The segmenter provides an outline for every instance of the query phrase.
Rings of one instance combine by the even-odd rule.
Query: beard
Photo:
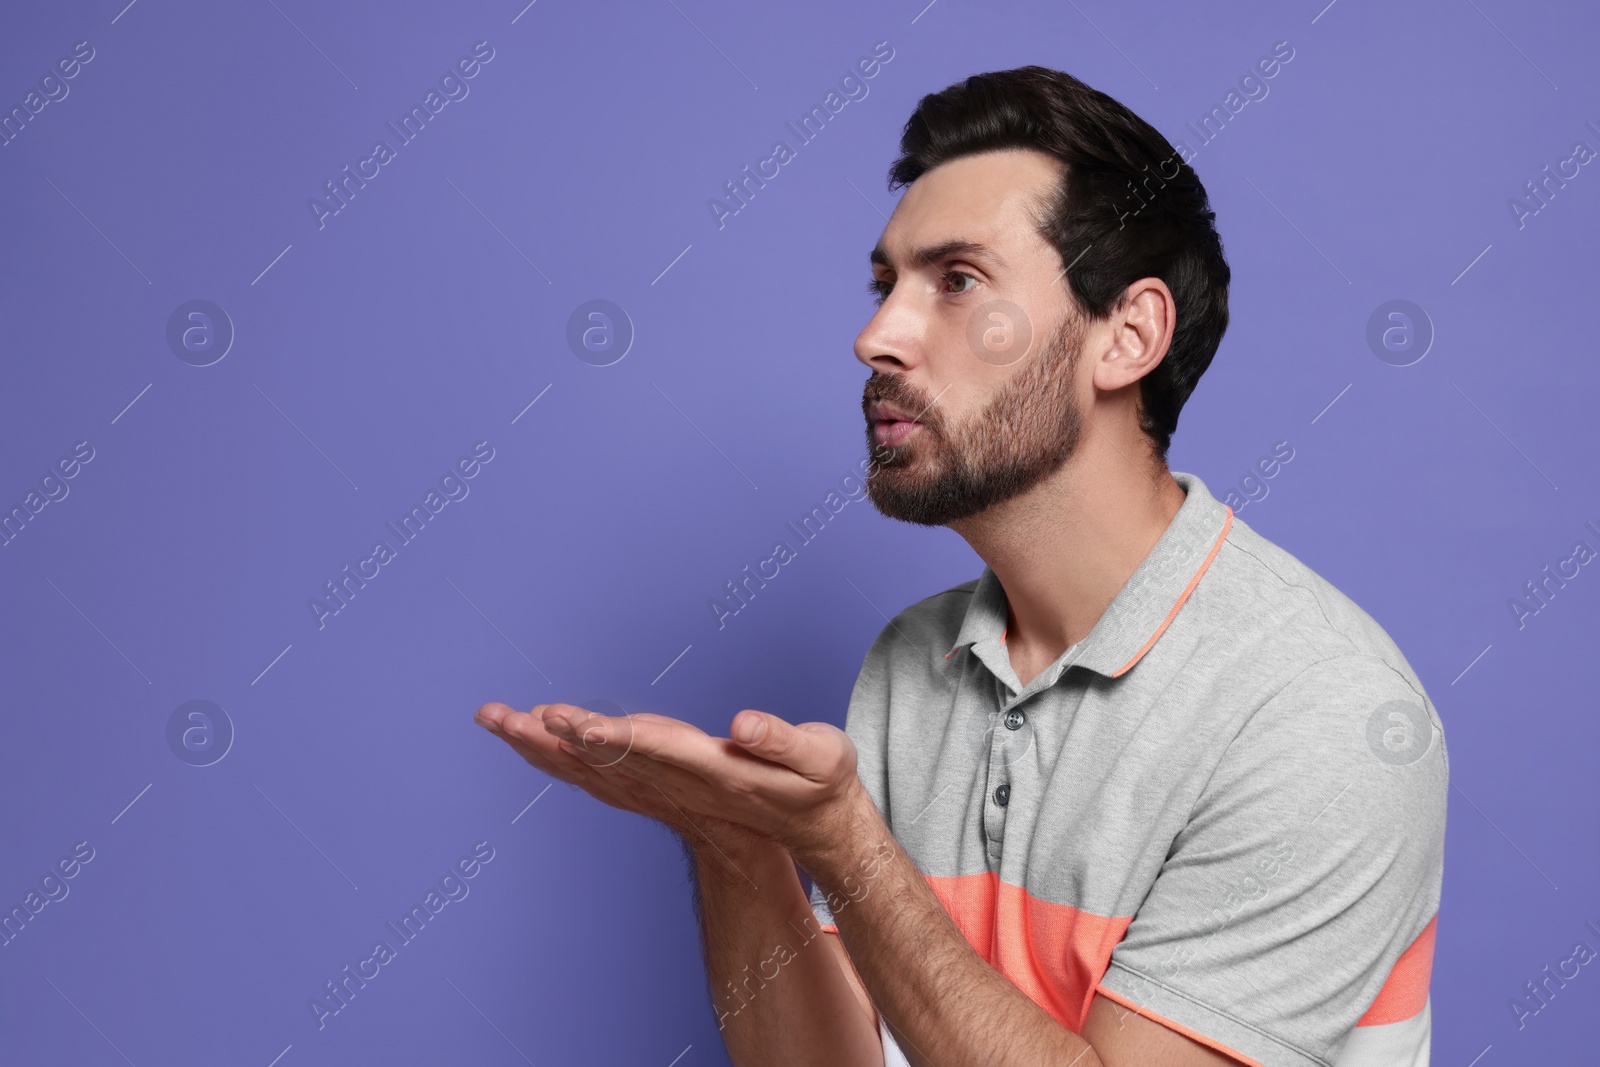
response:
[[[912,439],[899,446],[878,445],[870,420],[867,427],[868,449],[873,458],[865,487],[873,505],[886,517],[924,526],[942,526],[980,514],[995,505],[1025,493],[1059,470],[1075,452],[1082,432],[1083,413],[1072,396],[1074,372],[1085,332],[1069,317],[1035,358],[1009,380],[980,412],[955,425],[898,374],[873,373],[863,388],[863,412],[878,402],[890,403],[916,416],[922,426]]]

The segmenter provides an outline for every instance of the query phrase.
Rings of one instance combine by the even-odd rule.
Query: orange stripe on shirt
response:
[[[1132,917],[1106,917],[1034,898],[1019,887],[1000,882],[995,871],[966,876],[924,876],[963,936],[985,960],[1074,1034],[1082,1029],[1099,978],[1105,973],[1113,950],[1125,934]]]
[[[1413,1017],[1423,1009],[1428,997],[1434,951],[1437,913],[1397,960],[1368,1010],[1357,1022],[1356,1026],[1373,1026],[1399,1022]]]

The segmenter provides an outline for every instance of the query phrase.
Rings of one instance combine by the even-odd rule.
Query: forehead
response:
[[[1032,254],[1047,254],[1052,250],[1038,232],[1039,212],[1053,192],[1060,178],[1061,164],[1044,153],[1028,149],[1013,149],[960,157],[932,168],[909,186],[890,219],[872,255],[872,261],[898,269],[912,269],[922,264],[919,252],[955,244],[980,245],[1008,260]]]

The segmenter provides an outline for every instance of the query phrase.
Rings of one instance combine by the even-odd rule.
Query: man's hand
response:
[[[531,713],[518,712],[503,703],[491,702],[480,707],[474,721],[502,739],[534,767],[582,789],[608,805],[656,819],[678,833],[688,846],[697,847],[713,842],[721,849],[754,842],[755,834],[715,816],[690,816],[656,788],[641,788],[637,780],[602,773],[603,760],[586,761],[572,754],[559,738],[545,728],[540,713],[553,705],[537,705]]]
[[[651,816],[678,830],[691,844],[712,843],[701,855],[754,842],[760,888],[741,870],[726,882],[739,907],[755,910],[781,899],[790,915],[772,914],[773,926],[811,916],[788,856],[792,856],[825,886],[847,890],[848,905],[834,909],[844,946],[828,934],[829,955],[798,954],[787,997],[758,996],[729,1032],[730,1047],[743,1049],[739,1062],[776,1062],[774,1055],[801,1056],[826,1047],[827,1062],[877,1062],[876,1013],[881,1010],[915,1063],[930,1062],[921,1049],[943,1049],[959,1062],[1061,1064],[1071,1067],[1161,1063],[1191,1067],[1222,1067],[1231,1059],[1097,994],[1081,1036],[1071,1033],[977,954],[950,918],[909,856],[893,841],[856,775],[856,749],[843,732],[821,723],[794,725],[758,711],[742,710],[733,720],[730,738],[715,738],[688,723],[650,714],[608,718],[565,704],[540,705],[527,714],[490,702],[475,717],[540,769],[575,784],[612,806]],[[752,954],[767,951],[767,932],[742,919],[713,929],[707,966],[730,986]],[[849,877],[870,867],[874,891],[848,896]],[[836,1020],[833,1029],[811,1025],[819,1018]]]
[[[495,702],[481,707],[476,720],[508,741],[535,766],[580,786],[607,804],[654,817],[690,836],[709,819],[782,844],[798,857],[816,855],[841,837],[864,794],[857,775],[855,747],[843,731],[824,723],[793,724],[760,711],[744,710],[734,717],[729,738],[712,737],[689,723],[650,713],[608,718],[568,704],[538,705],[526,716]]]

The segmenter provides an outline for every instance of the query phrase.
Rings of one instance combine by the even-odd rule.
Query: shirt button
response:
[[[997,804],[1003,807],[1008,804],[1010,791],[1009,784],[1001,784],[994,790],[994,798]]]
[[[1014,731],[1020,729],[1024,724],[1026,720],[1025,713],[1019,709],[1014,709],[1007,712],[1004,717],[1004,724],[1007,729]]]

